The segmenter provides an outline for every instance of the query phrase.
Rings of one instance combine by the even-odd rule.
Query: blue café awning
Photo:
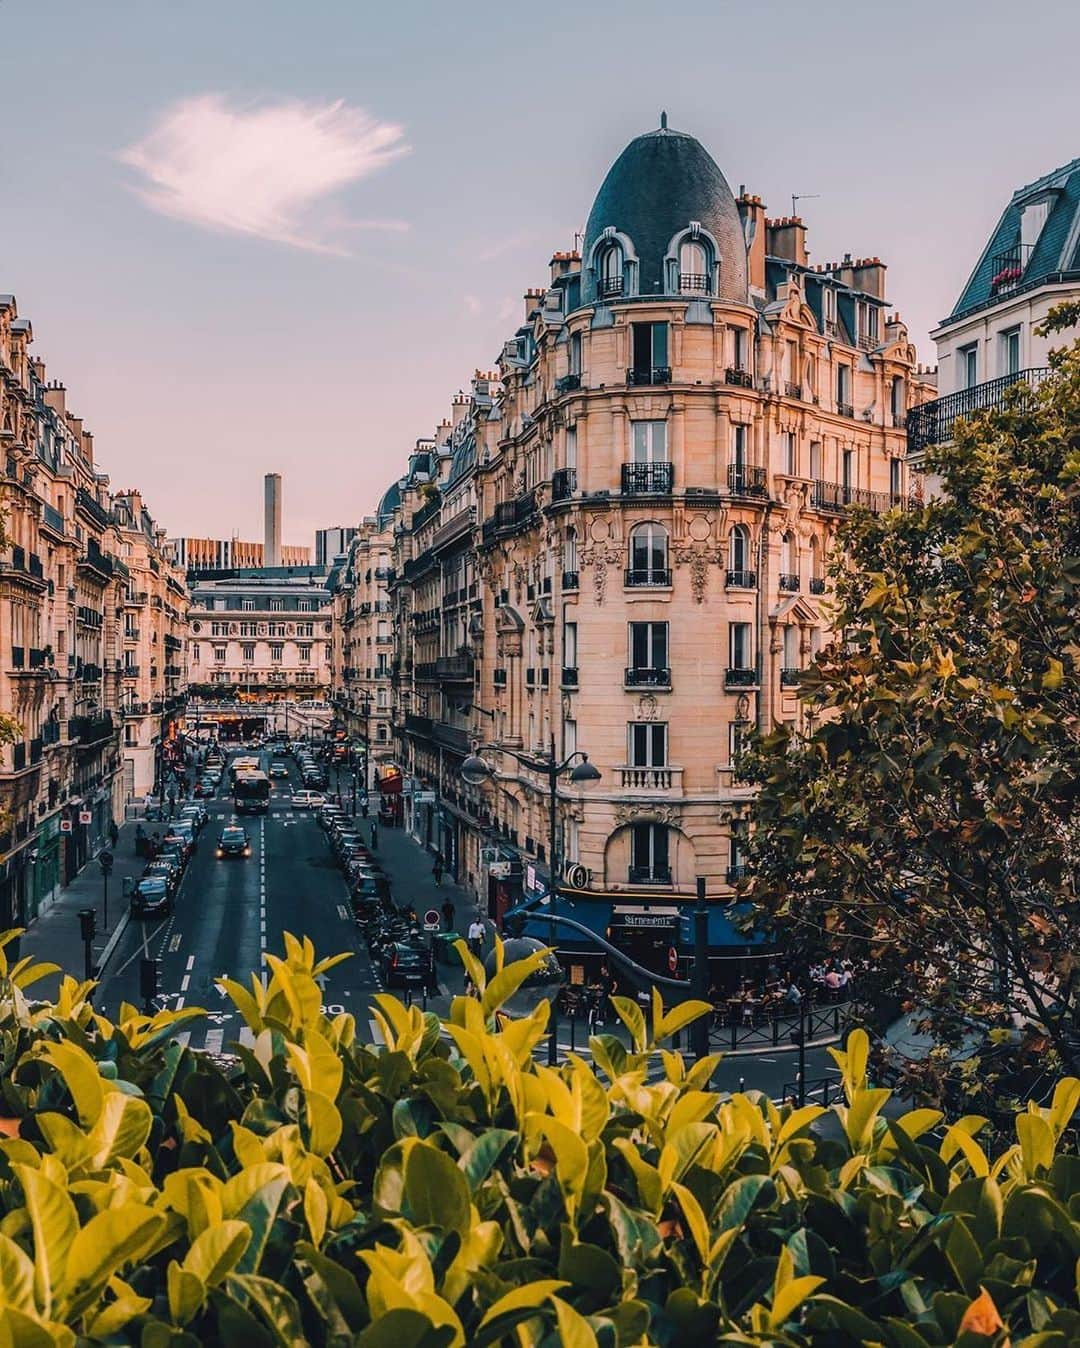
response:
[[[611,903],[590,901],[573,903],[561,894],[556,901],[554,909],[555,915],[568,917],[601,936],[605,936],[611,920]],[[514,917],[525,918],[523,934],[545,942],[551,939],[551,925],[545,918],[551,910],[547,903],[536,904],[534,899],[509,909],[504,916],[504,920]],[[555,934],[558,945],[587,944],[587,939],[581,934],[568,927],[557,925]]]
[[[746,948],[762,945],[765,941],[765,934],[759,930],[747,932],[738,929],[732,918],[747,913],[752,908],[749,904],[717,906],[711,903],[708,908],[708,943],[710,947]],[[694,903],[680,904],[679,925],[679,944],[685,949],[694,946]]]

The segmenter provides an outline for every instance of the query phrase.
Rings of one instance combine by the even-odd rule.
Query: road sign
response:
[[[676,947],[670,946],[668,953],[668,965],[670,972],[675,973],[678,969],[678,953]]]
[[[100,867],[103,873],[107,875],[112,869],[114,862],[113,854],[107,848],[100,853],[98,858]]]
[[[437,933],[440,929],[441,924],[437,922],[425,922],[424,927],[424,931],[431,933]]]
[[[493,862],[489,868],[489,873],[492,878],[505,878],[510,876],[512,863],[509,861]]]
[[[68,833],[72,832],[72,821],[69,819],[62,819],[59,825],[60,831],[64,833]]]
[[[418,791],[414,793],[414,803],[427,805],[434,804],[436,799],[436,793],[433,791]]]
[[[92,821],[92,812],[87,810],[80,810],[78,816],[78,822],[82,825],[89,825]]]
[[[430,909],[425,912],[424,918],[425,926],[429,924],[434,924],[437,930],[440,922],[440,915],[438,911],[434,909]]]

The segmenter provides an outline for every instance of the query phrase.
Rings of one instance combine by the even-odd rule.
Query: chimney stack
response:
[[[274,568],[281,566],[281,530],[282,522],[281,475],[277,473],[267,473],[264,480],[264,566]]]

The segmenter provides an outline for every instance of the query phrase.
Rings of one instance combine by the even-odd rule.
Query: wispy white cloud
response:
[[[258,106],[231,106],[223,95],[209,94],[180,101],[166,109],[146,136],[120,153],[120,159],[143,177],[136,191],[147,206],[162,214],[213,229],[246,234],[314,251],[346,254],[338,236],[346,229],[400,230],[409,227],[402,221],[381,218],[343,219],[327,200],[347,185],[371,176],[408,150],[402,126],[378,120],[340,101],[328,103],[293,100]]]

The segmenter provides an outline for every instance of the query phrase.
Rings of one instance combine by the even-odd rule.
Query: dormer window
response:
[[[624,289],[623,253],[619,243],[612,241],[607,244],[600,255],[598,263],[598,278],[597,287],[598,295],[601,299],[622,296]]]
[[[679,251],[679,293],[711,293],[710,263],[706,249],[700,240],[692,238],[683,241]]]

